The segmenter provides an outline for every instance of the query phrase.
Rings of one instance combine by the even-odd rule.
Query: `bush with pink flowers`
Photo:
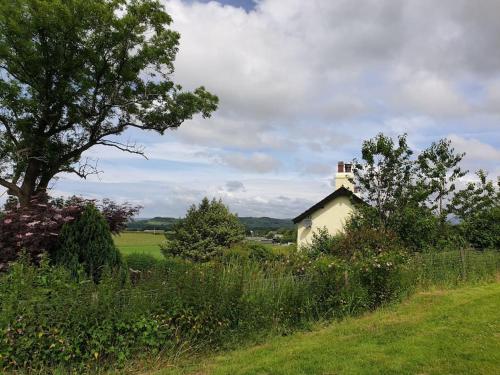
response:
[[[30,205],[24,206],[10,204],[0,217],[0,272],[7,269],[9,263],[17,259],[22,251],[26,252],[33,261],[37,264],[40,254],[45,252],[50,253],[54,251],[58,244],[58,238],[64,224],[73,222],[79,218],[88,203],[94,203],[99,209],[107,221],[111,232],[116,233],[123,230],[127,221],[138,212],[139,208],[127,204],[121,205],[105,199],[101,203],[76,197],[65,200],[61,199],[52,200],[46,197],[39,197],[32,200]]]

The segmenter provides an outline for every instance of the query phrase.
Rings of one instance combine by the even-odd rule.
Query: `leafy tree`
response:
[[[445,221],[452,207],[447,204],[456,187],[456,180],[464,176],[466,172],[461,169],[459,164],[465,154],[456,153],[449,140],[443,139],[434,143],[415,158],[412,157],[413,151],[407,146],[406,135],[399,136],[397,141],[379,133],[375,138],[365,141],[362,147],[362,163],[354,162],[355,182],[362,196],[369,205],[359,207],[349,225],[357,230],[374,229],[389,230],[396,234],[406,248],[416,251],[448,243],[454,235]]]
[[[477,249],[500,249],[500,206],[496,206],[485,210],[479,215],[475,215],[462,222],[461,226],[465,237],[471,246]]]
[[[497,177],[496,185],[492,180],[488,180],[486,171],[480,170],[476,173],[480,181],[468,183],[465,188],[455,193],[451,203],[451,210],[461,221],[460,226],[464,236],[472,246],[479,249],[492,248],[500,249],[500,177]]]
[[[355,184],[365,201],[375,208],[381,225],[387,226],[391,217],[400,209],[408,204],[411,200],[413,190],[412,179],[414,175],[414,164],[411,158],[413,153],[407,144],[406,135],[399,136],[396,142],[391,138],[380,133],[374,138],[363,142],[362,149],[362,162],[355,161],[353,172],[355,176]]]
[[[418,182],[421,189],[427,197],[425,205],[435,212],[443,224],[446,219],[448,212],[446,205],[448,197],[456,190],[455,181],[463,177],[468,172],[461,169],[459,164],[466,153],[456,153],[451,145],[451,141],[447,139],[442,139],[437,142],[433,142],[431,146],[425,150],[419,155],[417,160],[419,180]]]
[[[480,180],[476,182],[469,182],[465,188],[455,193],[451,202],[451,212],[462,220],[466,220],[473,216],[478,215],[494,207],[498,207],[500,204],[500,177],[497,177],[496,185],[492,180],[488,180],[487,172],[480,170],[476,172],[476,174]]]
[[[195,261],[203,262],[208,261],[222,254],[223,250],[228,248],[233,244],[241,241],[244,237],[244,227],[239,221],[237,216],[231,213],[227,207],[219,200],[204,198],[198,206],[192,205],[189,209],[185,218],[176,223],[173,228],[173,232],[167,236],[166,244],[161,248],[165,256],[178,256]]]
[[[130,128],[155,131],[162,134],[168,129],[174,129],[197,113],[207,118],[216,109],[218,99],[202,87],[188,93],[172,81],[173,63],[179,46],[179,34],[169,28],[172,20],[158,0],[10,0],[0,2],[0,185],[8,189],[8,193],[17,197],[22,205],[28,205],[33,197],[46,191],[51,180],[61,172],[75,173],[82,178],[97,171],[90,162],[81,160],[82,154],[97,144],[143,155],[143,150],[134,144],[122,143],[116,137]]]
[[[99,281],[103,272],[107,269],[120,269],[123,265],[122,258],[117,248],[115,247],[109,226],[103,216],[93,204],[88,204],[79,219],[63,226],[59,240],[59,245],[51,255],[54,262],[65,266],[71,270],[75,275],[81,266],[88,275],[92,277],[95,281]]]

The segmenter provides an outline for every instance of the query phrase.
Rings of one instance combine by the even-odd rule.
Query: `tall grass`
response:
[[[54,268],[44,263],[39,268],[23,263],[16,264],[9,274],[0,276],[0,329],[4,336],[0,340],[0,368],[45,369],[60,366],[82,373],[109,365],[118,366],[129,358],[188,348],[203,351],[236,346],[239,342],[270,333],[287,333],[319,319],[330,319],[356,314],[399,299],[419,288],[446,287],[492,280],[500,269],[500,252],[472,252],[423,253],[407,258],[396,257],[388,258],[380,257],[351,263],[328,257],[309,259],[303,255],[262,262],[238,258],[225,262],[194,264],[171,259],[159,262],[142,262],[144,269],[130,282],[123,284],[109,273],[99,285],[85,279],[74,280],[63,268]]]
[[[429,253],[417,254],[412,257],[409,269],[413,276],[416,284],[421,288],[438,287],[452,287],[469,283],[475,283],[489,281],[495,279],[497,273],[500,272],[500,252],[494,250],[486,251],[465,250],[461,251],[433,252]]]

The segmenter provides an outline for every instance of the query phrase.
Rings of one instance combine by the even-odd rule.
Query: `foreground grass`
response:
[[[445,291],[439,291],[417,294],[408,301],[400,305],[380,310],[360,318],[351,318],[316,331],[272,339],[262,345],[217,356],[201,364],[193,365],[188,368],[169,368],[156,375],[188,373],[203,374],[271,374],[275,375],[310,374],[500,374],[500,283]]]
[[[147,254],[153,256],[158,259],[163,259],[160,249],[160,245],[165,239],[164,234],[162,233],[155,234],[147,232],[124,232],[114,237],[114,242],[124,256],[135,253]]]

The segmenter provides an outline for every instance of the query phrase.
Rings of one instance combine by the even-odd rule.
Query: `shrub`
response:
[[[315,257],[321,254],[332,254],[335,246],[338,240],[336,236],[331,235],[328,231],[326,227],[320,228],[315,232],[313,234],[311,244],[304,246],[302,250],[306,252],[311,256]]]
[[[79,218],[86,205],[94,202],[75,197],[66,200],[62,199],[51,199],[45,196],[39,196],[31,201],[30,205],[21,207],[14,202],[10,201],[6,210],[0,218],[0,263],[0,272],[8,268],[8,263],[16,260],[23,248],[29,255],[33,261],[37,261],[40,254],[44,252],[53,252],[58,244],[58,238],[64,224],[69,223]],[[119,205],[107,200],[97,205],[105,216],[111,231],[115,234],[122,229],[127,221],[137,212],[139,208],[126,205]]]
[[[355,259],[387,252],[403,248],[399,239],[396,234],[389,230],[371,228],[367,227],[364,227],[356,231],[348,231],[339,235],[335,244],[332,250],[332,253],[341,257],[349,259]]]
[[[0,368],[21,368],[48,373],[48,368],[62,366],[72,373],[81,373],[92,370],[107,362],[120,363],[131,356],[149,352],[155,353],[172,345],[173,334],[167,317],[151,309],[150,298],[132,293],[129,288],[124,288],[118,277],[112,274],[104,274],[100,284],[94,284],[92,280],[81,279],[76,280],[65,267],[50,267],[47,261],[42,261],[40,267],[35,267],[23,261],[14,265],[9,273],[0,278],[0,338]]]
[[[249,256],[248,254],[249,259],[258,262],[262,262],[271,261],[275,259],[276,257],[272,250],[265,246],[261,244],[254,243],[250,243],[246,245],[247,250],[248,248]]]
[[[148,254],[133,253],[126,256],[125,259],[128,268],[134,270],[143,272],[146,271],[150,271],[159,266],[160,262],[157,258]]]
[[[472,247],[479,249],[500,249],[500,207],[494,207],[477,214],[473,214],[462,222],[461,227],[465,237]]]
[[[59,244],[51,254],[51,258],[55,263],[63,265],[69,269],[75,276],[81,267],[95,281],[100,280],[102,274],[105,269],[118,269],[123,267],[123,262],[120,253],[114,244],[108,224],[97,208],[93,204],[88,204],[84,209],[79,219],[71,223],[65,224],[62,229],[59,240]]]
[[[210,201],[205,197],[197,208],[195,205],[190,207],[185,218],[176,223],[173,228],[173,233],[169,234],[167,243],[162,246],[162,251],[165,256],[177,256],[194,261],[205,262],[222,255],[224,249],[228,249],[231,245],[240,241],[244,238],[244,229],[238,220],[237,216],[230,213],[229,209],[220,201],[215,200]]]

